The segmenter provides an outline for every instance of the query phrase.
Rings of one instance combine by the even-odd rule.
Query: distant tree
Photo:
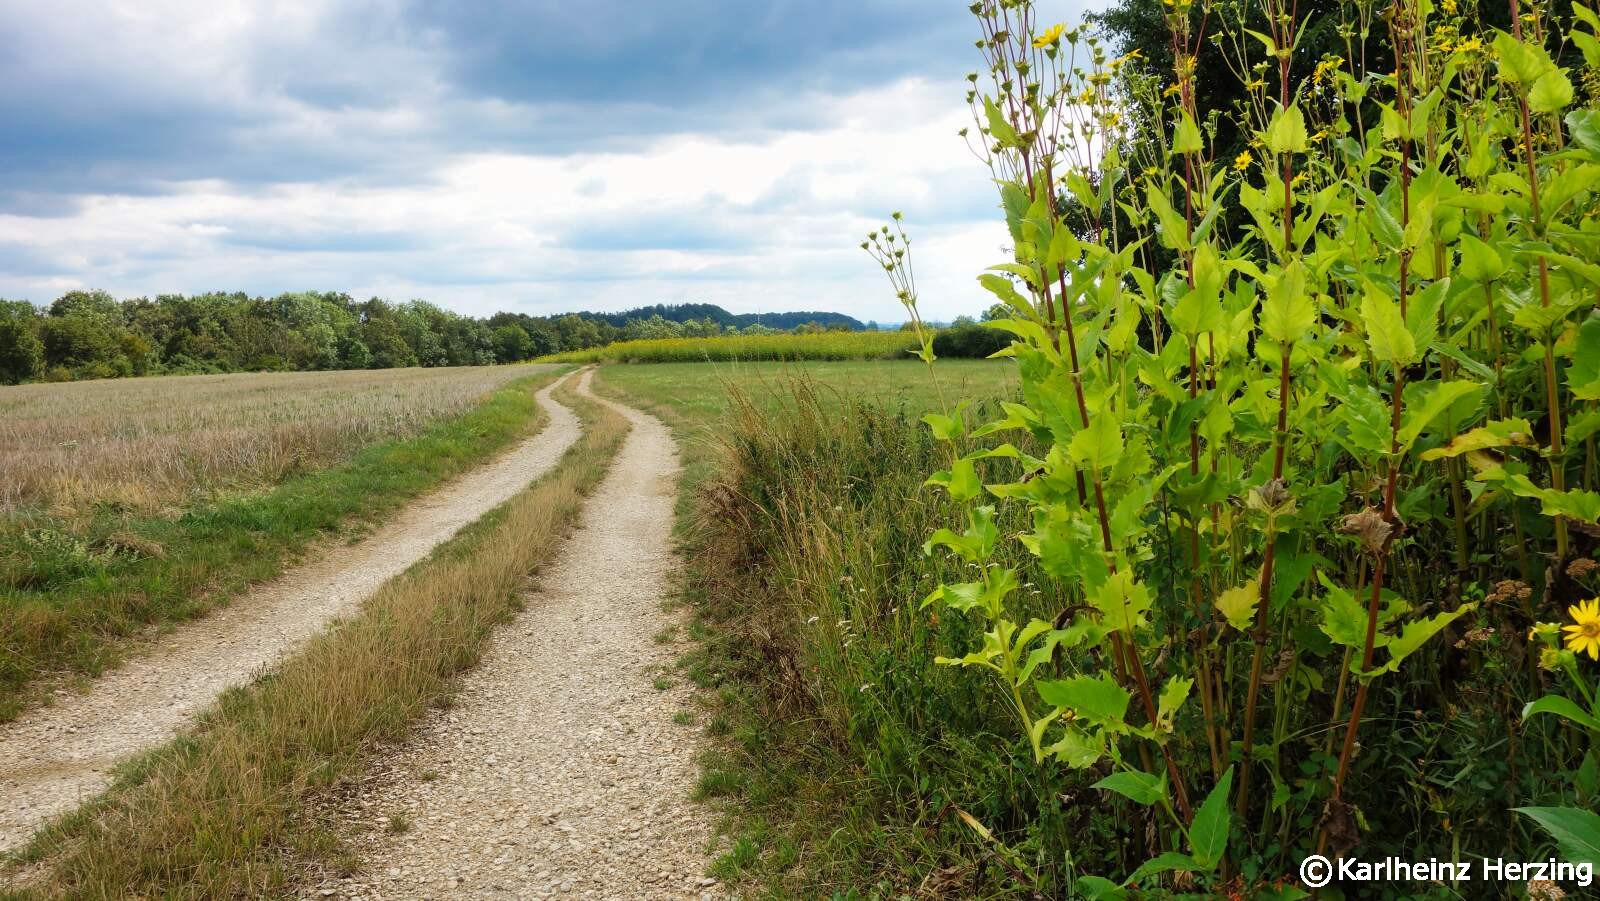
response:
[[[415,366],[418,362],[413,348],[406,340],[394,317],[387,316],[368,320],[363,326],[362,342],[370,351],[371,367],[380,369]]]
[[[119,355],[119,331],[112,320],[92,312],[73,312],[66,315],[52,315],[42,320],[40,336],[48,365],[69,368],[87,367],[97,363],[107,363]]]
[[[530,325],[526,329],[530,342],[530,356],[534,358],[560,352],[563,348],[559,335],[545,320],[532,320]]]
[[[496,361],[505,363],[522,361],[531,358],[533,350],[533,342],[528,333],[519,325],[507,324],[493,330]]]
[[[44,349],[37,333],[37,324],[31,320],[37,318],[30,314],[27,318],[6,315],[0,310],[0,383],[17,384],[37,377],[44,368]]]
[[[52,303],[49,309],[49,316],[60,317],[75,314],[87,314],[105,317],[109,320],[120,324],[122,320],[121,307],[109,293],[102,290],[74,290],[63,295]]]

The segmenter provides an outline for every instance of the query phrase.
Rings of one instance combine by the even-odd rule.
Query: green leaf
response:
[[[1555,66],[1543,48],[1520,41],[1509,33],[1499,32],[1493,43],[1499,71],[1501,77],[1526,89]]]
[[[1165,777],[1134,770],[1114,773],[1098,781],[1090,787],[1115,792],[1143,806],[1149,806],[1160,802],[1166,795]]]
[[[1197,126],[1186,110],[1180,112],[1180,118],[1175,128],[1173,140],[1172,152],[1180,155],[1200,152],[1204,149],[1203,138]]]
[[[1174,676],[1169,678],[1158,699],[1158,723],[1164,728],[1171,728],[1175,716],[1187,699],[1194,683],[1193,679]]]
[[[1233,768],[1231,765],[1197,811],[1188,829],[1189,844],[1195,861],[1201,870],[1212,871],[1220,862],[1226,850],[1230,827],[1229,797],[1233,778]]]
[[[1361,307],[1361,318],[1367,334],[1367,342],[1373,356],[1377,360],[1400,366],[1410,365],[1419,359],[1417,348],[1394,299],[1375,290],[1369,289],[1364,296]]]
[[[1458,238],[1458,245],[1461,255],[1460,270],[1463,275],[1475,281],[1486,283],[1500,278],[1506,270],[1506,264],[1499,254],[1492,246],[1467,232],[1463,232]]]
[[[953,463],[951,469],[937,472],[930,476],[924,484],[943,487],[955,501],[963,503],[977,497],[981,491],[981,483],[977,475],[974,462],[969,459],[959,459]]]
[[[1600,400],[1600,316],[1590,316],[1579,326],[1571,362],[1566,371],[1568,385],[1575,398],[1582,400]]]
[[[1097,677],[1082,675],[1063,680],[1038,681],[1036,685],[1039,696],[1046,703],[1075,713],[1079,718],[1098,725],[1123,725],[1131,695],[1107,673]]]
[[[1524,720],[1539,714],[1549,714],[1566,719],[1590,731],[1600,734],[1600,719],[1585,711],[1573,701],[1565,697],[1557,695],[1546,695],[1525,705],[1522,714]]]
[[[1103,734],[1092,735],[1075,726],[1067,725],[1060,740],[1045,750],[1047,754],[1054,757],[1074,769],[1082,769],[1095,765],[1106,755],[1106,744]]]
[[[1536,113],[1554,113],[1565,109],[1572,103],[1574,92],[1571,82],[1561,70],[1551,68],[1534,82],[1528,96],[1529,107]]]
[[[1527,419],[1514,418],[1503,420],[1495,420],[1453,438],[1444,446],[1425,451],[1420,458],[1427,461],[1445,458],[1451,458],[1474,451],[1495,448],[1517,446],[1530,446],[1534,444],[1532,424]]]
[[[1090,901],[1101,901],[1105,899],[1109,901],[1126,898],[1127,894],[1125,889],[1110,880],[1103,877],[1089,875],[1078,877],[1074,885],[1076,891]]]
[[[1080,430],[1073,435],[1068,446],[1068,457],[1079,466],[1103,471],[1116,465],[1123,452],[1124,444],[1122,433],[1114,415],[1102,411],[1087,428]]]
[[[1224,616],[1232,627],[1242,632],[1248,630],[1253,623],[1260,594],[1260,586],[1255,583],[1246,583],[1223,592],[1215,601],[1216,607]]]
[[[1427,348],[1436,339],[1439,323],[1439,313],[1449,286],[1449,278],[1436,281],[1410,298],[1405,315],[1406,326],[1412,337],[1414,344],[1419,350]]]
[[[1327,592],[1321,603],[1322,622],[1318,627],[1336,644],[1350,648],[1364,648],[1368,617],[1366,610],[1350,591],[1334,584],[1324,575],[1319,573],[1319,578]],[[1375,637],[1375,647],[1387,643],[1389,637],[1379,632]]]
[[[1595,866],[1600,866],[1600,816],[1590,811],[1575,808],[1553,807],[1533,808],[1515,808],[1515,811],[1534,820],[1555,840],[1564,861],[1577,864],[1586,862]]]
[[[1152,181],[1147,184],[1146,195],[1149,208],[1156,213],[1162,243],[1180,252],[1185,252],[1190,249],[1187,222],[1173,207],[1170,200],[1162,188],[1156,182]]]
[[[1131,886],[1151,876],[1169,872],[1192,872],[1198,870],[1210,869],[1188,855],[1169,851],[1160,854],[1141,865],[1126,880],[1125,885]]]
[[[1389,661],[1366,675],[1375,676],[1382,673],[1398,671],[1401,663],[1435,635],[1461,616],[1473,611],[1478,606],[1475,602],[1461,605],[1458,609],[1406,624],[1398,635],[1388,642]]]
[[[1304,152],[1308,146],[1308,135],[1303,114],[1296,105],[1292,104],[1286,109],[1281,106],[1277,108],[1267,129],[1265,139],[1268,149],[1275,154],[1294,152]]]
[[[1432,422],[1462,399],[1474,395],[1481,397],[1484,389],[1478,383],[1462,380],[1454,380],[1435,384],[1417,383],[1418,393],[1426,392],[1418,404],[1408,397],[1398,438],[1402,452],[1409,449],[1419,436]]]
[[[1579,109],[1568,113],[1564,120],[1572,138],[1592,153],[1600,153],[1600,110]],[[1595,40],[1590,36],[1590,41]]]
[[[990,97],[985,96],[984,101],[986,120],[992,137],[1002,145],[1008,147],[1016,147],[1020,145],[1017,133]]]
[[[1148,589],[1141,583],[1136,581],[1131,571],[1124,570],[1110,575],[1093,594],[1090,600],[1101,614],[1101,625],[1109,631],[1131,632],[1144,624],[1144,615],[1151,608],[1153,601]]]
[[[1261,310],[1261,330],[1268,338],[1281,344],[1299,341],[1306,337],[1316,320],[1316,309],[1307,290],[1305,266],[1296,258],[1279,273],[1272,282]]]

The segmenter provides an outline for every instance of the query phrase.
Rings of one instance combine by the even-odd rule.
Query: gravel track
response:
[[[511,450],[404,508],[390,521],[355,544],[331,548],[320,557],[244,594],[231,603],[156,640],[149,653],[135,658],[90,684],[87,695],[60,697],[56,705],[35,710],[0,728],[0,853],[20,844],[48,819],[68,811],[105,788],[117,763],[135,753],[167,741],[230,686],[244,683],[373,594],[385,582],[427,555],[433,548],[549,470],[581,434],[577,416],[551,398],[554,383],[536,395],[550,416],[543,429]]]
[[[671,537],[679,462],[669,431],[652,416],[606,402],[634,425],[605,479],[587,502],[578,529],[547,568],[519,614],[492,637],[479,666],[467,673],[450,708],[432,711],[411,742],[380,759],[334,811],[365,866],[353,876],[324,878],[309,894],[369,899],[579,897],[613,899],[697,898],[722,894],[712,879],[703,877],[710,838],[709,817],[688,799],[696,778],[700,729],[674,723],[674,712],[689,708],[692,690],[679,682],[657,690],[676,653],[653,637],[676,620],[663,609],[676,563]],[[589,395],[587,374],[578,389]]]

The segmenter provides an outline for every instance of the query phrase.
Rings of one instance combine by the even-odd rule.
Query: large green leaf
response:
[[[1424,452],[1420,457],[1424,460],[1450,458],[1474,451],[1495,448],[1517,446],[1529,446],[1534,444],[1532,424],[1526,419],[1513,418],[1490,421],[1483,426],[1458,435],[1445,445]]]
[[[1574,95],[1573,84],[1560,69],[1551,69],[1535,80],[1528,96],[1529,107],[1536,113],[1553,113],[1565,110],[1572,102]]]
[[[1564,861],[1577,864],[1586,862],[1600,867],[1600,816],[1590,811],[1576,808],[1554,807],[1527,807],[1514,809],[1538,823],[1555,840]]]
[[[1305,266],[1296,258],[1271,281],[1261,312],[1261,330],[1268,338],[1280,343],[1294,342],[1306,338],[1316,320],[1316,308],[1308,291]]]
[[[1402,452],[1409,449],[1420,435],[1433,421],[1460,401],[1470,396],[1481,398],[1484,388],[1477,383],[1463,380],[1454,380],[1440,383],[1415,383],[1407,393],[1420,395],[1415,403],[1408,395],[1406,407],[1403,411],[1402,426],[1398,436]]]
[[[1092,788],[1107,790],[1120,794],[1141,805],[1149,806],[1160,802],[1166,795],[1165,777],[1139,771],[1125,771],[1111,774],[1095,783]]]
[[[1304,117],[1297,105],[1292,104],[1286,109],[1280,106],[1275,111],[1266,131],[1265,141],[1268,149],[1273,153],[1304,152],[1308,146],[1308,135]]]
[[[1123,435],[1115,416],[1108,412],[1103,411],[1094,417],[1089,427],[1078,431],[1071,439],[1068,446],[1068,455],[1073,462],[1088,469],[1105,470],[1116,465],[1124,449]]]
[[[1548,714],[1563,718],[1600,735],[1600,720],[1566,697],[1555,695],[1546,695],[1525,705],[1522,715],[1524,720],[1539,714]]]
[[[1404,660],[1457,618],[1476,609],[1476,602],[1463,604],[1455,610],[1408,623],[1402,629],[1400,633],[1388,642],[1389,661],[1366,675],[1370,676],[1397,671]]]
[[[1125,884],[1130,886],[1155,875],[1168,872],[1192,872],[1198,870],[1209,869],[1190,856],[1168,851],[1164,852],[1142,864],[1130,875]]]
[[[1215,601],[1215,605],[1233,628],[1242,632],[1248,630],[1253,622],[1260,596],[1260,585],[1254,581],[1225,590]]]
[[[1101,615],[1101,624],[1109,631],[1131,632],[1145,624],[1144,614],[1152,608],[1153,600],[1146,586],[1135,579],[1131,571],[1124,570],[1109,575],[1101,585],[1090,595],[1090,600]]]
[[[1480,282],[1491,282],[1501,277],[1506,270],[1506,263],[1494,247],[1468,232],[1463,232],[1458,239],[1458,248],[1461,254],[1460,269],[1461,273],[1468,278]]]
[[[1369,289],[1365,294],[1361,306],[1361,317],[1366,333],[1368,345],[1374,358],[1381,361],[1403,366],[1416,362],[1418,358],[1417,347],[1395,300],[1375,289]]]
[[[1107,673],[1097,677],[1082,675],[1062,680],[1041,680],[1036,683],[1038,694],[1048,704],[1074,712],[1078,717],[1091,723],[1123,725],[1131,695]]]
[[[1233,767],[1230,766],[1196,812],[1188,830],[1189,843],[1195,861],[1202,870],[1209,871],[1214,869],[1220,862],[1226,850],[1230,828],[1229,796],[1233,779]]]
[[[1600,400],[1600,316],[1591,315],[1579,326],[1571,363],[1566,372],[1568,385],[1574,396],[1581,400]]]

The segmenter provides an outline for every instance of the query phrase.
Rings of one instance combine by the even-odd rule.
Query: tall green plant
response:
[[[951,442],[953,464],[928,480],[967,512],[927,544],[967,565],[973,581],[942,584],[924,600],[982,620],[983,644],[943,662],[989,671],[1040,765],[1091,770],[1099,787],[1158,812],[1168,822],[1147,845],[1149,862],[1120,881],[1080,880],[1090,893],[1114,894],[1177,870],[1212,888],[1266,877],[1312,849],[1342,853],[1361,841],[1362,750],[1376,740],[1371,706],[1387,693],[1450,702],[1441,674],[1451,643],[1435,640],[1489,599],[1489,623],[1526,622],[1534,610],[1576,599],[1562,566],[1600,535],[1594,436],[1600,429],[1600,271],[1595,189],[1600,183],[1600,112],[1575,105],[1574,75],[1546,50],[1570,42],[1583,55],[1585,84],[1600,66],[1599,20],[1581,5],[1564,33],[1545,10],[1513,11],[1511,33],[1486,33],[1452,1],[1403,0],[1381,13],[1392,62],[1378,70],[1332,57],[1296,66],[1303,21],[1293,4],[1264,0],[1260,9],[1166,0],[1173,73],[1152,80],[1135,54],[1116,57],[1090,30],[1040,26],[1029,0],[981,0],[973,5],[985,68],[968,76],[976,128],[965,133],[999,188],[1013,254],[978,279],[1012,315],[987,324],[1010,333],[1022,394],[1001,419],[972,427],[960,415],[929,417],[936,437]],[[1224,123],[1196,108],[1194,79],[1202,53],[1226,53],[1234,70],[1263,74],[1247,87],[1260,99],[1236,122],[1252,150],[1218,162],[1208,153]],[[1052,622],[1013,615],[1018,569],[994,561],[1007,542],[1023,546],[1070,600]],[[1129,121],[1163,122],[1158,159],[1130,159]],[[1488,590],[1513,575],[1542,582],[1537,599],[1511,610],[1505,600],[1536,592]],[[1352,0],[1342,28],[1367,40],[1373,9]],[[1003,535],[996,515],[1004,505],[1020,508],[1031,529]],[[1177,260],[1167,272],[1145,268],[1158,257]]]

